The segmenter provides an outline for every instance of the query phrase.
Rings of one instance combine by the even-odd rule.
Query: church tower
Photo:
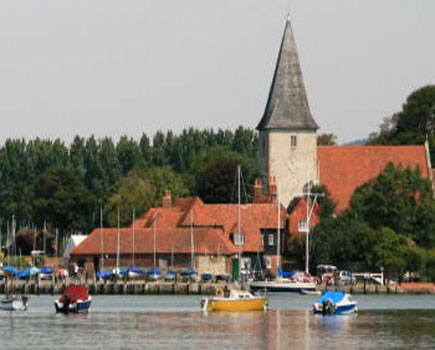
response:
[[[302,193],[304,186],[307,182],[308,174],[313,182],[317,182],[317,145],[316,134],[318,126],[310,112],[295,42],[289,17],[286,24],[266,107],[262,118],[257,127],[259,134],[259,154],[263,173],[267,174],[269,178],[275,176],[280,188],[281,203],[287,206],[294,197]]]

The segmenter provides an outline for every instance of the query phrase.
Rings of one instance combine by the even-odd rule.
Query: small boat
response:
[[[53,272],[53,270],[51,268],[43,266],[39,273],[39,278],[42,279],[47,279],[52,278]]]
[[[133,278],[142,276],[146,273],[143,270],[138,268],[137,266],[133,265],[128,269],[128,277]]]
[[[301,289],[300,292],[300,294],[305,295],[321,295],[322,293],[321,291],[317,290],[311,290],[305,289]]]
[[[79,313],[88,312],[91,304],[91,297],[88,293],[88,288],[84,285],[69,285],[65,290],[60,299],[54,302],[55,306],[56,312],[67,313]]]
[[[275,293],[302,292],[302,290],[307,291],[316,291],[316,283],[309,281],[298,281],[294,279],[284,278],[281,277],[274,280],[268,281],[252,281],[250,284],[250,289],[255,292],[256,291],[265,291]]]
[[[15,296],[7,297],[1,301],[1,306],[2,310],[7,311],[26,311],[28,307],[28,297],[24,295],[20,296]]]
[[[160,270],[158,268],[154,267],[147,272],[148,279],[155,281],[159,279],[162,274]]]
[[[348,294],[343,291],[324,291],[322,295],[313,305],[313,314],[320,314],[324,316],[329,315],[340,315],[356,313],[357,311],[357,304],[350,294]]]
[[[266,296],[255,295],[247,291],[233,290],[218,288],[216,291],[216,295],[212,297],[205,297],[201,299],[201,311],[257,311],[261,310],[265,311],[268,310],[268,305]]]
[[[113,274],[113,270],[102,270],[104,271],[99,271],[96,273],[96,277],[100,279],[107,279],[112,278]]]
[[[174,281],[176,278],[176,272],[172,270],[168,272],[165,276],[165,281]]]

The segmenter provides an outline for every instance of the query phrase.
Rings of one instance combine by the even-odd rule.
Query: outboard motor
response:
[[[63,308],[64,312],[69,312],[69,308],[70,302],[71,299],[69,294],[68,293],[65,297],[65,299],[63,303]]]
[[[328,315],[334,315],[335,313],[335,306],[329,298],[328,300],[324,300],[322,304],[322,314],[323,316]]]

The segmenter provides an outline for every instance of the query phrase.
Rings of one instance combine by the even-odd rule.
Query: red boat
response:
[[[76,313],[88,312],[91,302],[91,296],[89,296],[88,289],[85,285],[69,285],[65,290],[59,300],[55,300],[55,306],[56,312],[69,313],[71,312]]]

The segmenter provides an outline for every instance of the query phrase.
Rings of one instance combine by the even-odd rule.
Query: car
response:
[[[337,273],[337,282],[343,284],[354,284],[356,283],[356,279],[352,274],[350,271],[342,270]]]

